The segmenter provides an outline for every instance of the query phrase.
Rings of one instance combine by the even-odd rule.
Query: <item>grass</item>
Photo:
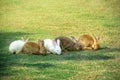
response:
[[[118,80],[120,77],[120,62],[119,64],[120,58],[120,35],[120,16],[120,12],[119,7],[120,9],[120,4],[119,0],[56,0],[20,0],[0,0],[0,79],[5,80]],[[66,52],[66,54],[60,55],[61,56],[51,54],[46,56],[29,55],[21,54],[14,55],[9,53],[8,50],[9,44],[13,41],[22,37],[29,38],[31,42],[32,41],[36,41],[35,42],[39,39],[54,38],[60,35],[68,36],[68,37],[72,35],[76,37],[76,39],[83,34],[95,34],[100,36],[100,42],[101,49],[97,51],[74,51]],[[109,48],[104,48],[107,47]]]

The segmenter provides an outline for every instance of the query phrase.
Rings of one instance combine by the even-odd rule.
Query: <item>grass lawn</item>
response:
[[[118,0],[0,0],[0,79],[3,80],[119,80],[120,78],[120,1]],[[55,55],[51,54],[46,56],[39,55],[16,54],[16,55],[9,53],[8,48],[10,43],[15,40],[19,39],[22,37],[27,38],[31,41],[37,42],[38,39],[44,39],[49,38],[53,39],[61,35],[68,36],[75,36],[77,40],[81,34],[92,34],[99,35],[100,39],[99,44],[100,42],[101,49],[97,51],[89,50],[91,51],[74,51],[66,52],[65,54],[61,55]]]

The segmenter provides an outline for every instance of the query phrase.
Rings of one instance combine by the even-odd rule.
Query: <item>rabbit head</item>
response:
[[[40,45],[40,54],[46,54],[47,52],[47,51],[44,46],[44,41],[39,39],[38,42],[39,47]]]
[[[61,54],[60,41],[61,40],[55,40],[49,39],[45,39],[44,42],[44,46],[48,52],[55,54]]]
[[[29,39],[28,38],[26,39],[22,37],[21,38],[22,41],[27,42]]]
[[[71,39],[74,43],[73,47],[77,50],[81,50],[82,48],[81,44],[74,38],[76,37],[71,36]]]
[[[54,46],[54,52],[57,54],[61,54],[61,53],[60,40],[58,39],[56,40],[54,40],[52,41]]]

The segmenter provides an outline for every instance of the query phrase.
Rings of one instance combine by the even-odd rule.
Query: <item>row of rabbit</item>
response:
[[[59,54],[57,55],[63,54],[61,53],[65,51],[76,50],[78,51],[83,50],[89,50],[94,49],[92,50],[97,50],[99,49],[99,45],[98,43],[99,37],[87,35],[85,34],[86,35],[82,35],[77,39],[79,40],[74,39],[76,38],[72,36],[70,38],[65,36],[61,36],[57,37],[54,39],[50,39],[40,40],[39,38],[38,43],[32,42],[24,39],[18,40],[16,40],[12,42],[11,43],[9,47],[9,51],[14,54],[21,53],[28,54],[45,55],[50,53],[55,54]]]

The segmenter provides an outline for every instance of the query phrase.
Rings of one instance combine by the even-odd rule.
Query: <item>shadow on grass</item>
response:
[[[39,59],[35,60],[35,58],[31,57],[34,55],[28,55],[30,56],[26,55],[20,55],[16,54],[18,55],[2,53],[2,55],[0,57],[0,78],[3,79],[1,78],[12,76],[17,74],[18,73],[22,73],[25,71],[22,69],[27,69],[25,68],[30,69],[28,68],[32,69],[30,68],[38,69],[42,69],[49,68],[54,67],[52,68],[57,67],[55,65],[47,62],[42,62],[40,61],[36,63],[33,61],[37,61]]]
[[[21,37],[24,37],[26,35],[30,35],[35,33],[31,33],[17,32],[0,32],[0,40],[1,46],[0,44],[0,49],[4,49],[6,46],[10,46],[8,45],[13,41],[19,39],[17,38],[21,39]]]
[[[0,75],[0,79],[5,80],[7,79],[3,79],[9,77],[13,75],[17,75],[15,74],[20,72],[20,70],[12,70],[8,68],[1,68],[0,71],[1,69]]]
[[[24,64],[24,66],[30,68],[28,67],[39,68],[42,69],[40,68],[44,69],[43,68],[55,67],[55,65],[48,63],[38,63],[34,64]]]
[[[0,77],[4,77],[4,76],[12,76],[12,75],[16,75],[16,73],[23,73],[24,72],[23,69],[16,70],[16,68],[20,68],[20,67],[26,68],[27,67],[27,68],[34,68],[35,69],[36,68],[36,69],[45,69],[45,68],[50,68],[50,67],[53,67],[54,69],[55,65],[49,63],[36,63],[36,64],[28,64],[29,63],[21,64],[21,63],[15,63],[8,66],[5,66],[5,65],[3,66],[3,65],[0,65],[0,66],[2,66],[2,67],[0,67],[0,70],[1,72],[0,72]],[[16,67],[15,69],[13,67]],[[7,64],[8,65],[8,64]],[[11,67],[12,67],[12,68]],[[23,72],[22,71],[23,71]]]
[[[74,52],[70,52],[70,55],[69,53],[64,56],[63,59],[68,60],[105,60],[114,59],[115,57],[111,55],[108,54],[111,53],[115,53],[113,52],[117,53],[118,52],[119,54],[120,50],[120,49],[115,48],[109,49],[111,48],[101,48],[100,50],[96,51],[90,50],[92,51],[82,51],[76,52],[78,51]]]
[[[9,67],[19,66],[20,67],[32,67],[41,68],[54,67],[54,65],[49,63],[43,63],[42,59],[41,61],[40,59],[39,61],[37,60],[43,57],[46,57],[44,56],[41,55],[41,56],[34,55],[30,54],[32,55],[18,54],[9,54],[11,53],[5,54],[7,53],[3,52],[0,54],[1,55],[0,58],[0,68]],[[22,59],[22,63],[21,61]]]
[[[99,50],[107,53],[112,52],[120,52],[120,49],[118,48],[110,48],[104,47],[106,48],[102,48]]]
[[[87,54],[83,54],[77,55],[65,56],[64,59],[67,60],[103,60],[114,59],[114,57],[109,56],[101,54],[91,55],[89,55],[89,53]],[[90,54],[91,54],[92,53],[90,53]]]
[[[87,51],[74,52],[70,52],[70,56],[68,53],[66,56],[65,55],[63,59],[68,60],[105,60],[114,59],[115,57],[108,54],[111,53],[115,53],[113,52],[117,53],[115,52],[120,52],[120,49],[115,48],[109,49],[111,48],[101,48],[100,50],[96,51],[93,50],[89,51],[85,50]]]
[[[14,72],[13,70],[9,70],[11,69],[9,68],[15,64],[15,60],[16,62],[18,60],[19,62],[20,58],[15,59],[17,58],[8,53],[8,49],[9,45],[12,41],[19,39],[17,38],[21,39],[21,37],[25,37],[24,36],[33,34],[34,33],[30,33],[18,32],[0,32],[0,77],[4,75],[5,74],[6,75],[13,74]],[[12,71],[12,73],[10,72]],[[15,71],[16,72],[18,71]]]
[[[94,51],[72,51],[65,53],[67,54],[59,55],[51,55],[53,54],[45,56],[29,55],[23,55],[25,54],[21,55],[17,54],[15,55],[11,54],[7,54],[4,50],[0,55],[0,77],[8,76],[8,77],[16,74],[17,73],[22,73],[22,71],[21,67],[26,68],[27,66],[28,70],[30,68],[42,69],[49,68],[60,68],[57,65],[49,63],[50,62],[45,62],[48,61],[58,61],[73,60],[77,60],[81,61],[82,60],[86,61],[95,60],[95,61],[100,60],[106,60],[113,59],[116,57],[109,55],[109,53],[118,51],[119,52],[120,50],[118,49],[100,49],[102,50]],[[14,69],[19,68],[21,69],[19,70],[14,70],[13,66],[14,67],[16,68]],[[21,60],[23,61],[25,62],[21,62]]]

